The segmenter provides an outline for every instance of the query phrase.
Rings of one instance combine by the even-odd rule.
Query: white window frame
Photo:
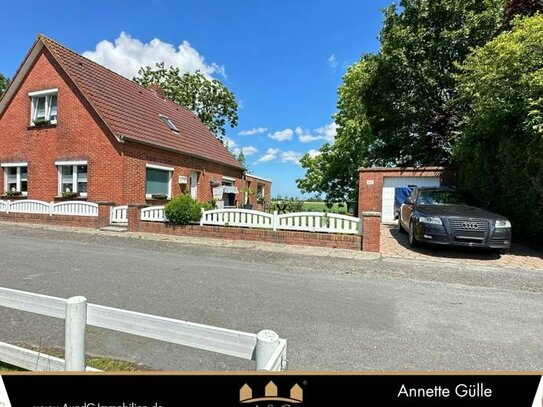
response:
[[[146,165],[146,170],[148,168],[166,171],[169,173],[168,182],[168,190],[167,199],[171,199],[172,184],[172,180],[174,169],[175,168],[156,164],[151,164],[149,163],[147,164]],[[146,199],[153,199],[152,196],[154,194],[149,194],[145,194]],[[148,181],[146,177],[145,182]]]
[[[47,96],[57,95],[57,117],[58,119],[58,88],[54,88],[52,89],[43,90],[41,91],[29,92],[28,95],[31,99],[30,124],[30,126],[34,126],[34,119],[35,103],[37,98],[45,97],[45,115],[46,121],[50,114],[50,105],[49,107],[50,100]],[[57,119],[54,120],[49,120],[51,124],[57,124]]]
[[[265,199],[265,184],[257,183],[257,190],[256,192],[257,198]],[[258,190],[260,186],[261,188],[261,192],[262,193],[258,194]]]
[[[4,176],[4,191],[8,191],[8,174],[5,168],[17,168],[16,181],[17,187],[17,191],[21,192],[22,196],[27,196],[28,191],[21,191],[22,178],[21,177],[21,168],[26,166],[27,170],[27,190],[28,188],[28,162],[18,162],[16,163],[2,163],[1,166],[3,168]]]
[[[88,187],[88,172],[89,170],[87,161],[56,161],[55,164],[57,166],[58,180],[58,196],[62,196],[63,193],[62,188],[62,171],[61,167],[73,166],[72,181],[72,187],[71,192],[75,193],[79,193],[79,196],[83,197],[87,197],[88,192],[78,192],[78,176],[77,167],[83,165],[87,166],[87,189]]]
[[[222,179],[222,185],[225,186],[235,186],[236,178],[225,176],[223,176]]]

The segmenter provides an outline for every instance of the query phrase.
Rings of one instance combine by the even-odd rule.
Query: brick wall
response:
[[[55,161],[86,160],[88,164],[88,201],[108,200],[122,202],[122,190],[123,168],[121,153],[122,145],[116,141],[86,101],[50,55],[45,48],[38,57],[33,67],[23,81],[18,91],[0,118],[0,162],[28,162],[28,198],[50,201],[58,194],[58,175]],[[28,92],[58,88],[58,114],[57,125],[42,127],[29,127],[31,102]],[[0,188],[3,189],[4,174],[0,168]]]
[[[49,216],[51,215],[37,214],[13,213],[6,214],[0,212],[0,221],[7,221],[21,223],[30,223],[47,224],[61,226],[77,227],[98,228],[102,226],[98,217],[75,216],[57,215]]]
[[[163,223],[155,222],[138,222],[137,226],[131,227],[131,230],[148,233],[153,233],[173,235],[193,236],[233,240],[245,240],[287,244],[324,247],[357,250],[361,249],[361,236],[287,231],[276,231],[256,229],[214,226],[201,226],[197,225],[179,226],[171,226]]]
[[[139,204],[146,203],[150,205],[157,204],[161,205],[165,202],[158,203],[145,200],[146,164],[156,164],[174,168],[172,179],[172,197],[190,191],[190,171],[198,172],[198,179],[197,196],[199,201],[206,202],[213,198],[211,183],[212,180],[221,182],[223,176],[235,178],[235,185],[240,191],[242,187],[242,171],[227,166],[193,157],[186,156],[175,152],[160,149],[138,143],[127,141],[124,146],[125,162],[125,181],[123,202],[131,204]],[[187,176],[188,184],[178,184],[179,176]],[[242,198],[241,192],[236,198],[241,205]]]

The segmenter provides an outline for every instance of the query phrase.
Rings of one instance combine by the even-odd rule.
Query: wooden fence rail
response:
[[[57,318],[65,319],[65,360],[52,357],[0,342],[0,360],[30,370],[43,370],[45,365],[50,370],[70,370],[75,371],[90,370],[84,363],[84,338],[86,325],[93,326],[215,352],[255,361],[257,370],[286,370],[286,340],[279,338],[275,332],[267,330],[254,334],[130,311],[92,304],[87,304],[85,297],[73,297],[66,299],[26,292],[0,287],[0,306]]]

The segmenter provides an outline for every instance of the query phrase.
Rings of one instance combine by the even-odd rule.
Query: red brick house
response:
[[[0,101],[0,177],[3,181],[3,190],[13,195],[47,201],[59,199],[70,194],[93,202],[106,201],[122,204],[155,204],[185,192],[204,202],[213,199],[213,189],[223,185],[230,186],[234,196],[225,194],[226,204],[241,203],[243,196],[235,193],[244,186],[244,169],[222,144],[192,112],[164,98],[159,89],[147,89],[79,55],[44,36],[39,35]]]
[[[271,186],[272,182],[270,180],[251,174],[245,174],[245,185],[243,193],[243,203],[251,205],[253,209],[257,209],[261,210],[265,209],[266,205],[270,203],[271,199]]]

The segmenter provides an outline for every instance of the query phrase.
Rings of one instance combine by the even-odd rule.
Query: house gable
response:
[[[0,119],[0,159],[1,163],[12,162],[27,162],[29,172],[28,191],[31,198],[48,200],[59,194],[58,183],[58,167],[55,162],[83,161],[88,163],[88,185],[89,195],[94,200],[107,199],[101,191],[110,190],[119,190],[118,196],[107,195],[108,199],[122,198],[121,194],[123,171],[123,162],[121,154],[123,145],[118,142],[55,59],[46,48],[34,46],[38,53],[31,52],[8,90],[11,92],[2,99],[3,109]],[[31,118],[31,92],[42,91],[48,89],[57,89],[58,120],[56,125],[40,127],[30,126]],[[106,187],[99,183],[109,183]]]

